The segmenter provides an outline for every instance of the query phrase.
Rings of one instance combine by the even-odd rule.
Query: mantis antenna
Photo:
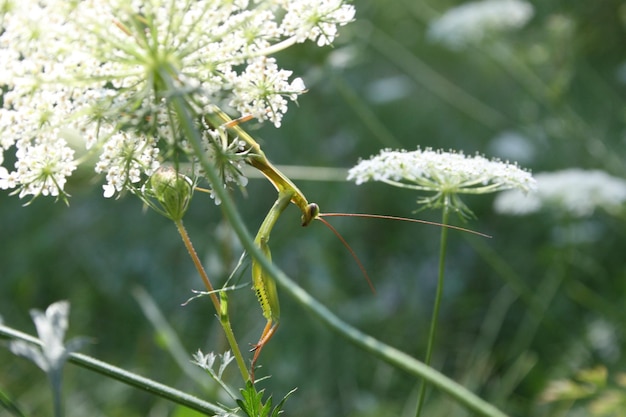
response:
[[[405,221],[439,226],[471,233],[485,237],[491,237],[482,233],[459,227],[422,220],[383,215],[339,213],[321,213],[318,205],[314,203],[309,203],[305,196],[293,182],[269,161],[257,142],[245,131],[238,124],[248,120],[252,117],[247,116],[234,120],[217,108],[211,113],[206,116],[211,128],[223,129],[230,132],[231,137],[244,141],[248,147],[247,163],[258,170],[271,182],[278,192],[278,197],[262,223],[255,238],[255,242],[267,259],[271,260],[271,254],[269,246],[270,234],[276,222],[289,203],[296,205],[301,211],[301,226],[307,226],[315,219],[319,220],[331,230],[348,250],[366,279],[371,289],[375,293],[374,286],[362,263],[354,251],[340,234],[324,217],[363,217]],[[280,309],[275,281],[266,273],[256,259],[252,259],[252,276],[253,288],[262,310],[264,316],[267,321],[259,340],[252,348],[253,354],[249,375],[250,379],[254,383],[254,373],[256,364],[262,349],[274,335],[280,322]]]

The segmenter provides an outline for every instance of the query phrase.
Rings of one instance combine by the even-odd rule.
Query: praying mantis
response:
[[[246,162],[261,172],[273,185],[278,192],[278,196],[262,223],[257,233],[254,241],[267,259],[271,260],[271,254],[269,244],[271,232],[278,219],[291,202],[301,211],[301,225],[306,227],[314,220],[320,220],[341,240],[357,263],[374,292],[374,288],[365,269],[354,252],[333,226],[321,217],[326,216],[341,216],[378,218],[407,221],[440,226],[469,232],[480,235],[487,236],[477,232],[459,227],[422,220],[383,215],[338,213],[321,213],[319,207],[316,203],[309,203],[306,197],[294,183],[268,160],[258,143],[245,131],[238,125],[243,121],[248,120],[252,117],[244,117],[234,120],[219,109],[215,109],[213,116],[218,119],[220,128],[228,131],[236,138],[245,142],[249,146]],[[267,274],[257,260],[253,258],[251,263],[252,277],[252,286],[262,310],[263,315],[266,320],[266,324],[258,341],[252,348],[254,354],[252,359],[249,373],[251,381],[254,382],[254,371],[262,349],[274,335],[280,323],[280,309],[277,290],[275,281]]]
[[[268,160],[258,143],[238,125],[244,118],[234,120],[217,108],[214,113],[222,122],[222,128],[231,130],[237,138],[244,141],[249,147],[247,162],[262,173],[274,186],[278,192],[278,197],[262,223],[255,238],[255,243],[261,250],[267,258],[271,260],[271,254],[269,246],[270,234],[277,220],[290,203],[296,205],[302,213],[301,220],[302,226],[307,226],[321,214],[317,204],[309,202],[297,186]],[[280,309],[275,281],[267,275],[259,263],[253,257],[251,266],[252,272],[252,286],[267,322],[258,342],[253,347],[254,353],[250,370],[250,378],[254,382],[254,370],[262,349],[274,335],[280,322]]]

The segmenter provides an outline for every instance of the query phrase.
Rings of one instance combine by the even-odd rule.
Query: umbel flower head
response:
[[[535,213],[545,209],[567,216],[577,218],[589,217],[597,210],[602,209],[612,214],[616,214],[623,210],[626,202],[626,180],[612,176],[601,170],[584,170],[574,168],[560,171],[540,173],[536,175],[537,185],[537,192],[527,195],[511,190],[501,194],[494,201],[495,210],[500,213],[512,215],[523,215]]]
[[[534,189],[535,181],[529,172],[522,169],[515,164],[498,160],[490,160],[479,155],[467,156],[461,153],[427,149],[414,151],[396,150],[385,150],[367,160],[362,160],[354,167],[349,170],[348,180],[354,180],[357,185],[370,181],[381,181],[391,185],[420,191],[433,192],[433,196],[420,199],[417,203],[432,207],[446,207],[464,214],[472,214],[461,200],[458,194],[485,194],[514,188],[526,192]]]
[[[136,189],[165,161],[193,160],[171,107],[171,97],[184,98],[206,140],[220,136],[206,133],[203,123],[209,119],[210,130],[220,127],[213,116],[215,109],[230,110],[235,116],[248,115],[279,127],[288,104],[305,91],[303,80],[292,77],[292,71],[280,68],[272,55],[294,44],[310,40],[321,46],[330,44],[337,35],[337,28],[353,20],[354,8],[340,0],[225,0],[203,1],[147,0],[3,0],[0,14],[0,189],[16,189],[20,197],[44,195],[63,196],[66,179],[84,159],[74,157],[86,149],[100,156],[95,171],[106,175],[104,193],[108,198],[126,189]],[[77,132],[83,143],[70,146],[70,140]]]

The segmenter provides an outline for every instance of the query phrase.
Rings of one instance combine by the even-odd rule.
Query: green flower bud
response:
[[[183,217],[187,209],[193,193],[192,181],[186,176],[169,167],[161,167],[150,177],[150,185],[153,196],[160,204],[163,209],[165,215],[174,221],[180,221]]]

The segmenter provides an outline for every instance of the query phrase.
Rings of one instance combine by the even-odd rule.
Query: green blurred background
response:
[[[279,131],[268,125],[253,133],[274,163],[299,166],[346,168],[384,148],[434,147],[515,159],[535,172],[572,168],[602,169],[617,177],[626,177],[623,159],[626,142],[626,3],[619,0],[534,0],[535,15],[525,27],[484,44],[452,51],[426,38],[428,22],[459,1],[368,0],[356,2],[357,21],[343,28],[333,49],[302,45],[278,56],[279,62],[303,78],[310,91],[291,107]],[[566,219],[544,213],[520,218],[494,214],[493,195],[465,199],[478,218],[464,225],[494,236],[491,240],[456,232],[450,234],[445,289],[433,365],[514,416],[558,416],[555,406],[540,403],[539,396],[550,380],[571,376],[576,370],[604,363],[611,371],[625,371],[624,344],[626,282],[624,220],[599,211],[586,219]],[[196,384],[166,351],[163,332],[156,331],[136,301],[137,287],[146,290],[175,330],[187,353],[227,349],[208,299],[181,305],[201,283],[173,225],[131,197],[108,201],[101,196],[101,180],[84,176],[69,184],[70,207],[41,198],[25,208],[18,198],[0,194],[0,314],[8,325],[34,334],[28,311],[64,298],[71,302],[70,336],[83,335],[94,339],[82,352],[210,400],[216,400],[214,388]],[[301,229],[297,210],[291,206],[272,233],[273,260],[291,277],[345,320],[368,333],[422,359],[435,291],[439,228],[371,219],[331,219],[367,267],[378,292],[373,296],[355,262],[334,235],[319,222]],[[329,331],[282,293],[282,323],[276,336],[262,352],[260,373],[273,375],[261,384],[277,399],[296,386],[298,390],[287,403],[287,416],[403,416],[412,414],[418,381],[375,360]],[[68,416],[197,416],[143,392],[68,364],[64,384]],[[325,211],[387,214],[437,220],[439,212],[415,213],[417,194],[383,185],[311,180],[296,170],[294,178],[305,194]],[[223,283],[241,250],[213,201],[198,193],[184,222],[213,279]],[[45,376],[32,364],[0,348],[0,389],[12,397],[31,415],[51,415],[51,399]],[[265,323],[252,290],[243,289],[231,295],[233,327],[241,342],[255,343]],[[251,232],[257,228],[274,201],[274,192],[267,180],[251,179],[245,196],[234,193]],[[424,416],[468,416],[441,394],[431,390]],[[240,282],[250,280],[247,269]]]

